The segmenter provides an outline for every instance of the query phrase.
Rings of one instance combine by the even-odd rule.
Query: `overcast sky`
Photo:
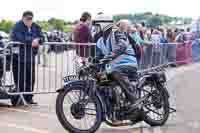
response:
[[[111,15],[113,14],[126,13],[131,13],[151,11],[154,13],[159,13],[166,14],[172,16],[187,16],[191,17],[196,18],[200,15],[200,0],[1,0],[0,15],[0,19],[7,19],[16,20],[20,19],[23,11],[26,10],[32,10],[35,15],[35,19],[40,20],[46,20],[52,17],[61,18],[67,20],[72,20],[79,19],[80,15],[83,11],[89,11],[94,15],[101,11]]]

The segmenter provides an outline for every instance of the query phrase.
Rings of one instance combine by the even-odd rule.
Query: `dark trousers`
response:
[[[14,59],[13,62],[13,70],[14,80],[16,87],[16,91],[19,92],[32,92],[34,91],[35,75],[35,63],[34,59],[32,62],[26,62],[17,60],[19,59]],[[32,94],[27,94],[29,95],[24,95],[25,100],[28,102],[32,100],[33,96]]]
[[[136,92],[135,88],[136,90],[135,86],[132,85],[129,79],[130,75],[132,77],[136,77],[137,75],[137,68],[132,66],[118,66],[120,67],[116,67],[111,74],[112,78],[119,83],[120,87],[124,90],[126,96],[131,102],[135,102],[136,96]]]

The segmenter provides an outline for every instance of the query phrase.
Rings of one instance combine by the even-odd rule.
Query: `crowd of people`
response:
[[[194,38],[193,33],[192,33],[190,28],[184,29],[178,28],[174,29],[166,28],[159,28],[161,27],[153,28],[145,27],[145,23],[132,24],[129,22],[127,33],[130,34],[131,34],[132,38],[136,41],[136,43],[141,45],[151,43],[165,43],[182,42],[191,40]],[[80,22],[76,27],[74,31],[75,35],[75,36],[74,40],[81,43],[91,42],[93,40],[92,37],[93,33],[91,33],[92,15],[91,17],[90,13],[86,12],[82,17],[80,20]],[[95,21],[99,21],[101,24],[101,20],[105,19],[104,20],[104,22],[102,22],[102,24],[108,22],[113,22],[112,17],[107,16],[103,16],[105,14],[101,13],[102,16],[97,16],[98,17],[93,20]],[[99,20],[97,19],[100,19],[100,22]]]
[[[171,43],[178,42],[191,41],[193,38],[192,32],[191,32],[190,28],[187,28],[187,30],[181,29],[173,29],[155,28],[149,28],[143,27],[145,26],[141,24],[137,24],[133,26],[130,26],[129,32],[136,42],[137,43],[141,45],[151,43],[149,44],[156,43]]]
[[[154,28],[150,28],[145,26],[145,23],[132,24],[129,20],[121,20],[118,22],[114,22],[111,16],[106,15],[103,13],[99,13],[92,21],[92,17],[90,13],[86,12],[84,13],[83,13],[81,17],[80,22],[76,27],[73,33],[74,35],[74,41],[78,43],[91,43],[89,42],[97,43],[100,37],[103,36],[102,31],[106,26],[110,24],[115,26],[116,27],[120,28],[120,26],[125,27],[122,25],[126,25],[127,28],[125,32],[132,41],[132,43],[136,44],[136,52],[137,56],[140,56],[138,62],[139,64],[143,64],[143,68],[149,65],[155,65],[155,66],[165,62],[165,61],[172,62],[172,66],[176,66],[176,44],[181,43],[192,41],[195,37],[190,28],[185,29],[181,29],[175,28],[177,29],[161,28],[160,27]],[[90,51],[91,47],[85,46],[80,46],[76,49],[78,49],[77,54],[81,57],[88,57],[88,51],[92,52]],[[112,29],[113,28],[107,27],[108,28]],[[149,58],[151,55],[151,59]],[[93,25],[92,23],[93,20]]]

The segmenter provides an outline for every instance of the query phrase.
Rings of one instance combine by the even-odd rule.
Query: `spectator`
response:
[[[151,36],[151,42],[154,44],[160,44],[162,36],[161,37],[161,32],[156,29],[155,28]]]
[[[132,33],[132,27],[133,26],[129,25],[127,31],[127,32],[130,36]]]
[[[180,32],[180,31],[177,27],[174,31],[175,36],[177,36]]]
[[[141,62],[142,66],[141,64],[142,69],[145,69],[151,66],[149,65],[152,64],[151,59],[152,61],[151,57],[152,59],[152,52],[153,48],[152,50],[151,35],[151,29],[146,29],[144,36],[145,46],[143,48],[143,54]]]
[[[150,29],[146,29],[144,35],[144,41],[146,42],[150,42],[151,40],[151,30]]]
[[[15,41],[23,43],[23,45],[17,46],[19,49],[19,53],[15,54],[14,53],[13,62],[13,70],[14,80],[17,90],[15,91],[24,92],[33,92],[34,90],[35,76],[35,56],[37,53],[39,45],[43,42],[43,38],[42,34],[41,29],[37,24],[33,23],[33,14],[31,11],[27,11],[23,13],[22,20],[16,23],[13,29],[11,37],[13,41]],[[37,103],[33,101],[33,95],[29,94],[30,95],[24,95],[25,101],[29,104],[37,104]],[[17,102],[19,98],[16,98],[17,101],[13,100],[13,102]]]
[[[163,43],[168,43],[165,30],[164,29],[160,29],[161,34],[161,38],[160,42]]]
[[[141,38],[139,30],[140,30],[138,26],[134,27],[132,27],[132,32],[131,36],[136,43],[136,44],[141,45],[145,44],[144,43],[144,40]],[[137,28],[136,29],[136,27],[137,27]]]
[[[191,41],[193,37],[193,35],[190,28],[187,28],[186,32],[183,33],[183,40],[186,41]]]
[[[176,29],[175,32],[171,32],[173,31],[170,29],[168,29],[167,32],[167,38],[168,44],[166,44],[164,48],[164,52],[163,52],[165,56],[164,58],[165,62],[166,60],[169,64],[170,62],[172,67],[176,67],[176,45],[173,43],[176,42],[176,36],[178,33],[179,31],[180,33],[179,29]]]
[[[92,37],[90,28],[92,20],[91,22],[91,14],[88,12],[84,12],[81,17],[80,20],[79,24],[75,27],[74,34],[74,41],[77,43],[87,43],[92,42]],[[78,56],[82,57],[83,62],[84,60],[84,58],[89,56],[89,47],[87,46],[77,46],[76,48],[76,52]]]
[[[168,29],[167,32],[167,41],[170,42],[175,42],[176,40],[176,34],[174,32],[173,33],[171,29]]]
[[[184,34],[185,30],[183,29],[181,29],[177,36],[176,35],[175,41],[180,43],[184,42]]]
[[[144,35],[145,27],[142,26],[142,24],[136,24],[136,28],[139,34],[141,39],[144,40]]]
[[[160,65],[160,64],[162,60],[161,55],[162,53],[161,48],[161,44],[160,44],[162,36],[161,35],[160,31],[159,31],[156,29],[155,28],[151,36],[151,41],[153,45],[153,55],[152,60],[153,66],[157,66]]]

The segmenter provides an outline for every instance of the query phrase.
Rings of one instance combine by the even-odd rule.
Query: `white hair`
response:
[[[120,20],[117,24],[117,25],[120,29],[122,31],[127,32],[131,24],[129,20],[125,19]]]
[[[122,24],[132,25],[131,24],[131,22],[127,19],[122,19],[118,21],[117,24],[118,26]]]

